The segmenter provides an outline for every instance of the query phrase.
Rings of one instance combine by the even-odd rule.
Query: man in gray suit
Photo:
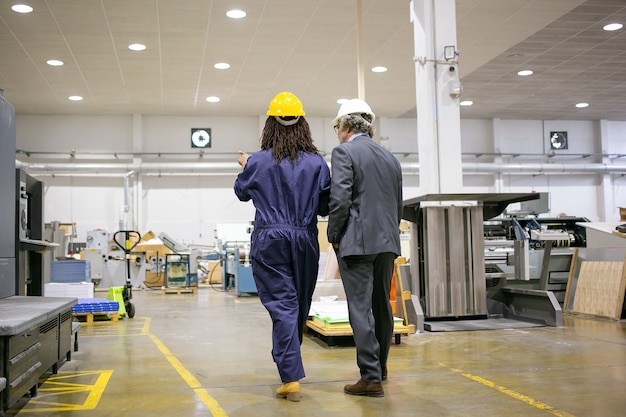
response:
[[[339,268],[347,299],[350,322],[356,347],[357,361],[361,376],[359,382],[344,386],[344,392],[353,395],[365,395],[373,397],[384,397],[384,391],[381,381],[387,378],[387,359],[393,335],[393,318],[389,298],[395,259],[400,253],[399,225],[403,209],[401,168],[397,159],[387,150],[373,140],[375,116],[368,104],[356,98],[343,104],[332,123],[341,144],[332,150],[330,208],[327,236],[337,255]]]

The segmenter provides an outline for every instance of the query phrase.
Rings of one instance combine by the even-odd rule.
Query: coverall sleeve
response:
[[[239,200],[245,202],[251,199],[250,189],[254,186],[254,175],[253,175],[256,170],[256,164],[255,159],[252,154],[248,159],[242,171],[238,175],[235,181],[234,187],[234,191]]]
[[[327,235],[329,243],[340,243],[342,237],[345,231],[349,218],[352,201],[352,192],[354,184],[354,175],[353,171],[352,160],[344,145],[339,145],[333,149],[331,160],[331,167],[332,171],[331,182],[331,188],[329,208],[329,219],[327,231]]]

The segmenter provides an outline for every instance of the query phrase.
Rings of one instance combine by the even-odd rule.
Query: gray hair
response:
[[[363,133],[368,135],[373,138],[374,137],[375,127],[371,121],[371,117],[367,114],[349,114],[342,116],[338,124],[339,129],[347,128],[352,131],[356,133]]]

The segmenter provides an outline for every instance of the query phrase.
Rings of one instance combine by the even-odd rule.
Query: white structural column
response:
[[[132,216],[130,226],[129,228],[133,230],[145,230],[144,220],[147,216],[144,216],[143,195],[143,175],[139,172],[135,172],[134,176],[129,178],[129,180],[135,179],[135,185],[131,210]],[[141,155],[143,148],[143,116],[139,114],[133,114],[132,120],[133,153],[137,155]],[[140,156],[133,156],[133,165],[140,166],[143,162],[143,158]]]
[[[462,192],[463,182],[460,130],[459,90],[460,86],[458,71],[456,48],[456,23],[455,0],[412,0],[410,4],[411,21],[414,27],[414,38],[416,78],[417,134],[420,170],[420,189],[423,194],[456,193]]]
[[[601,186],[597,188],[599,205],[597,209],[599,216],[599,221],[603,222],[610,221],[614,219],[619,219],[619,211],[614,201],[613,188],[613,177],[609,172],[601,175]],[[599,126],[602,154],[608,154],[612,152],[610,148],[610,137],[607,120],[599,120]],[[602,163],[609,165],[611,164],[610,158],[605,156],[602,161]]]

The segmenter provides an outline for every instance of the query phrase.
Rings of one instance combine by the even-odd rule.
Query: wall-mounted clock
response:
[[[191,128],[191,148],[211,148],[211,128]]]
[[[550,131],[550,148],[553,150],[557,150],[568,149],[568,138],[567,131]]]

